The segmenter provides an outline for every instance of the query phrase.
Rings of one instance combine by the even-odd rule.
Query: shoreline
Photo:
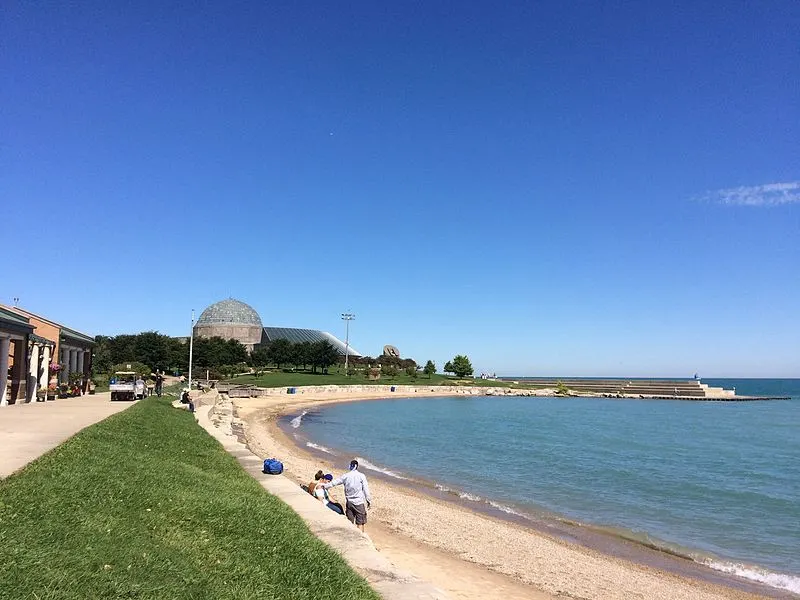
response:
[[[549,525],[471,505],[444,491],[436,493],[412,482],[391,479],[369,474],[375,497],[367,530],[388,558],[460,598],[550,598],[564,596],[586,598],[685,598],[690,599],[798,598],[792,593],[720,572],[685,558],[604,532],[601,528],[566,522],[550,530]],[[280,417],[317,406],[356,401],[386,399],[386,393],[344,392],[305,394],[301,397],[275,396],[231,399],[245,428],[241,431],[250,449],[262,456],[280,454],[286,466],[286,475],[298,483],[305,483],[320,466],[332,471],[334,457],[301,445],[281,428]],[[431,389],[413,396],[432,397],[442,395]]]

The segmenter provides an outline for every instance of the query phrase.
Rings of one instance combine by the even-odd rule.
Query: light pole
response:
[[[345,372],[347,376],[348,374],[349,345],[349,322],[355,319],[355,314],[349,313],[342,313],[341,317],[346,323],[346,341],[345,364]]]
[[[189,361],[189,369],[188,384],[189,392],[191,395],[192,371],[193,349],[193,337],[194,315],[194,308],[191,311],[191,329],[190,338]]]

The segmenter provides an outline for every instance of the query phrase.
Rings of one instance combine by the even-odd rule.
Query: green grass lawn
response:
[[[423,374],[418,374],[417,378],[401,373],[392,378],[383,376],[379,381],[369,381],[361,372],[349,377],[333,367],[329,374],[313,373],[303,371],[289,372],[274,370],[257,377],[250,375],[243,375],[224,381],[228,383],[246,385],[256,385],[262,387],[288,387],[312,385],[405,385],[428,386],[456,385],[465,386],[498,387],[528,388],[541,387],[527,384],[519,384],[503,381],[475,379],[458,379],[434,373],[430,378]]]
[[[385,377],[377,381],[370,381],[361,374],[354,375],[349,377],[332,368],[329,374],[315,373],[302,371],[288,372],[277,370],[263,374],[259,377],[248,375],[239,376],[225,381],[236,384],[252,384],[264,387],[300,386],[309,385],[367,385],[371,384],[392,385],[441,385],[450,383],[453,381],[440,375],[433,375],[431,379],[424,375],[419,375],[416,379],[404,373],[390,379]]]
[[[82,432],[0,483],[0,598],[61,599],[94,598],[177,599],[245,599],[378,598],[377,594],[331,549],[316,539],[288,506],[267,492],[239,467],[238,463],[196,424],[191,413],[171,408],[167,399],[150,398]]]

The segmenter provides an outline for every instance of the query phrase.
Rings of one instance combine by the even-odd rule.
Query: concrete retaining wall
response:
[[[369,537],[344,518],[327,508],[288,478],[281,475],[266,475],[262,473],[263,459],[251,453],[249,449],[230,434],[226,422],[231,414],[229,399],[214,393],[201,395],[195,414],[198,423],[230,453],[236,458],[244,470],[259,482],[265,490],[279,498],[293,509],[305,522],[313,534],[332,548],[386,600],[447,600],[446,594],[432,585],[398,569],[385,558],[375,547]],[[219,428],[213,421],[219,422]]]

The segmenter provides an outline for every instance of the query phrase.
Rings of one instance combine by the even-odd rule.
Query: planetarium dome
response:
[[[194,335],[200,337],[221,337],[225,339],[236,339],[246,347],[251,352],[254,345],[260,343],[263,327],[260,317],[256,311],[249,305],[233,298],[229,298],[211,305],[202,312],[194,328]]]

